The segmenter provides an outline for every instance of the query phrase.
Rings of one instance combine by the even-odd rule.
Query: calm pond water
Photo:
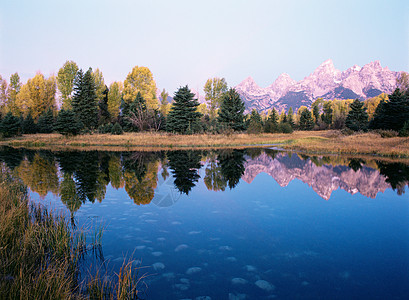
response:
[[[145,266],[139,272],[149,274],[141,288],[145,299],[407,299],[409,295],[409,197],[405,192],[409,179],[409,166],[401,163],[383,163],[379,161],[338,157],[307,156],[267,149],[208,151],[138,152],[58,152],[21,150],[1,148],[0,161],[15,171],[28,187],[32,200],[64,211],[76,226],[87,224],[105,224],[100,261],[109,261],[109,267],[117,270],[126,258],[133,256],[136,266]]]

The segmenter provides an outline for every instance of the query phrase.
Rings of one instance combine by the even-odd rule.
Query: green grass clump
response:
[[[79,262],[87,250],[84,231],[74,232],[70,224],[64,216],[56,214],[39,205],[30,204],[27,189],[19,179],[14,177],[12,173],[4,164],[0,164],[0,299],[137,299],[138,291],[137,287],[143,277],[136,277],[137,272],[132,267],[132,261],[122,267],[118,275],[109,278],[113,280],[103,282],[98,273],[88,277],[88,281],[79,282],[80,274]],[[100,247],[102,232],[98,231],[95,235],[94,247]]]

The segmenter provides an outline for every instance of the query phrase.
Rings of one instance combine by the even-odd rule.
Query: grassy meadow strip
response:
[[[126,133],[122,135],[100,134],[81,135],[72,137],[68,137],[58,134],[41,134],[25,135],[1,141],[0,145],[7,145],[16,147],[37,148],[56,150],[99,150],[122,151],[136,150],[143,151],[206,148],[239,148],[268,145],[279,145],[283,148],[303,151],[308,153],[359,154],[392,157],[409,158],[409,138],[399,137],[382,138],[378,133],[356,133],[352,135],[343,135],[340,131],[332,130],[324,131],[296,131],[291,134],[270,134],[266,133],[260,134],[235,134],[225,135],[221,134],[215,135],[210,134],[178,135],[167,133]]]
[[[74,232],[66,218],[38,205],[30,204],[26,188],[19,179],[14,177],[11,171],[2,163],[0,169],[0,299],[138,299],[138,288],[144,276],[138,276],[138,270],[133,267],[131,260],[124,264],[112,282],[104,280],[104,274],[97,273],[89,275],[86,281],[79,282],[81,277],[79,272],[81,259],[85,254],[87,247],[84,231]],[[101,233],[96,233],[97,238],[89,248],[100,244]]]
[[[378,133],[360,133],[352,135],[343,135],[337,131],[333,131],[326,136],[309,136],[297,138],[291,140],[283,146],[284,148],[307,152],[308,153],[314,153],[325,154],[323,153],[338,154],[369,155],[384,157],[409,158],[409,137],[398,137],[382,138]]]

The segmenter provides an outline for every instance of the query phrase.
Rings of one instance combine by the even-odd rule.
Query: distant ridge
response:
[[[362,100],[376,96],[382,93],[392,93],[396,86],[396,78],[399,72],[390,71],[387,67],[383,68],[379,61],[370,62],[362,67],[355,65],[344,71],[337,70],[330,58],[319,66],[309,75],[302,80],[298,82],[294,80],[286,73],[281,74],[272,84],[265,88],[260,88],[250,76],[235,87],[245,104],[247,112],[256,109],[259,111],[265,111],[269,109],[275,108],[280,111],[283,109],[288,110],[291,106],[295,111],[302,105],[309,107],[314,100],[318,98],[331,99],[358,99]]]

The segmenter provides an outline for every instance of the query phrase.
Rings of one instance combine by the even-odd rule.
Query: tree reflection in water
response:
[[[143,204],[149,204],[152,200],[154,196],[154,191],[157,186],[159,167],[159,160],[162,153],[138,152],[129,152],[124,154],[123,155],[123,176],[125,183],[125,189],[131,199],[133,199],[134,203],[138,205]]]
[[[168,165],[171,170],[174,177],[174,183],[177,188],[181,193],[188,194],[198,181],[200,177],[198,171],[201,167],[201,153],[198,151],[184,151],[178,150],[180,151],[172,151],[167,153],[167,157],[169,161]]]
[[[220,152],[218,159],[220,167],[220,171],[223,178],[225,182],[226,182],[230,189],[233,189],[239,182],[245,170],[244,164],[246,160],[244,156],[244,150],[225,150]]]
[[[386,177],[386,181],[390,184],[393,190],[397,190],[398,195],[401,195],[405,193],[405,186],[408,185],[409,187],[409,166],[401,163],[391,163],[377,162],[378,167],[381,174],[382,174]]]
[[[242,178],[249,182],[262,171],[268,174],[278,182],[287,178],[298,178],[311,185],[316,192],[320,193],[321,185],[327,187],[327,182],[332,182],[335,189],[340,187],[346,190],[360,190],[360,185],[375,184],[372,180],[376,177],[376,186],[365,190],[374,198],[377,192],[390,187],[400,195],[404,193],[409,181],[409,166],[402,163],[390,163],[337,156],[323,156],[293,155],[269,149],[238,150],[234,149],[205,151],[131,152],[70,151],[66,152],[37,151],[4,147],[0,151],[0,160],[13,170],[32,191],[37,193],[43,198],[50,192],[59,197],[73,215],[86,201],[103,201],[108,183],[115,189],[124,188],[131,199],[138,205],[150,203],[154,197],[158,183],[159,173],[164,181],[172,174],[173,184],[179,193],[188,195],[200,179],[199,171],[202,166],[201,161],[205,159],[204,182],[208,190],[223,191],[228,187],[233,190]],[[254,166],[251,172],[245,170],[250,165]],[[337,179],[333,183],[332,176]],[[319,174],[319,178],[312,175]],[[304,181],[310,179],[314,182]],[[330,193],[324,198],[329,198]]]

